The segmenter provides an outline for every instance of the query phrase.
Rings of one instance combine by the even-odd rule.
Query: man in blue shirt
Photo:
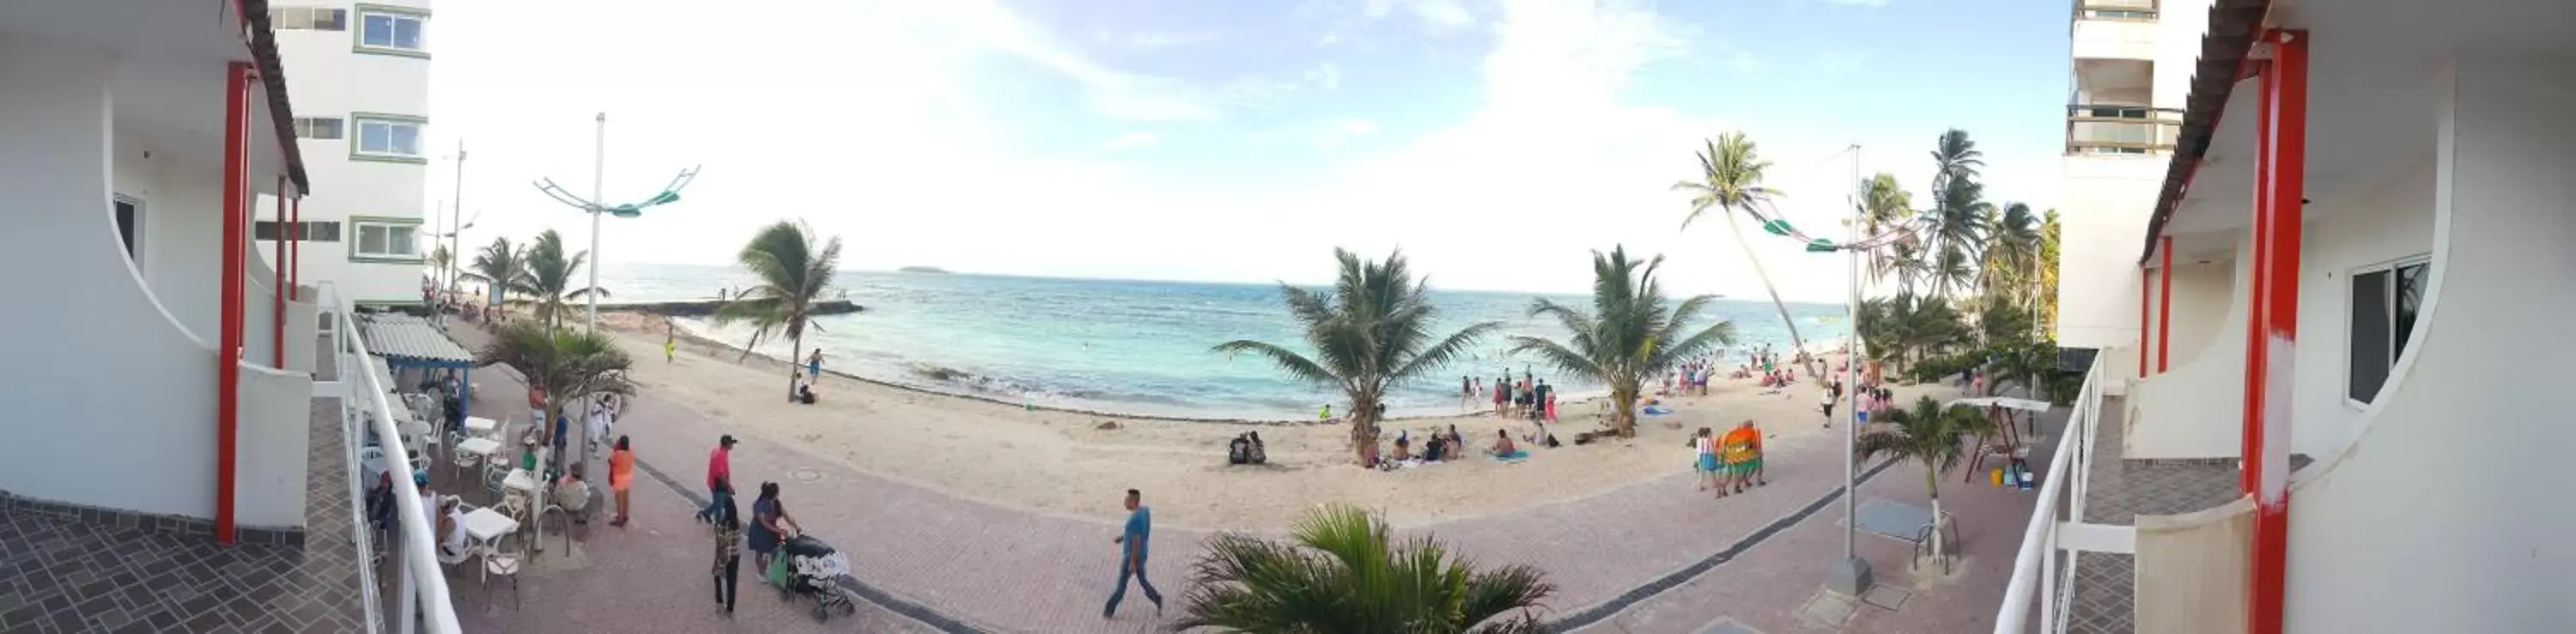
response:
[[[1122,545],[1120,568],[1116,589],[1109,598],[1103,614],[1104,619],[1111,618],[1124,595],[1131,577],[1142,587],[1146,597],[1154,603],[1159,617],[1163,604],[1163,598],[1144,576],[1151,525],[1150,507],[1141,506],[1141,495],[1138,490],[1128,489],[1123,505],[1131,512],[1122,534],[1112,542]]]

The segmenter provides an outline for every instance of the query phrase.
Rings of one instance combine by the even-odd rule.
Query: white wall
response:
[[[2236,255],[2228,265],[2228,280],[2219,286],[2228,289],[2214,309],[2195,303],[2194,317],[2185,317],[2181,280],[2177,279],[2175,324],[2206,322],[2210,330],[2203,345],[2189,352],[2190,360],[2180,360],[2183,349],[2174,349],[2178,357],[2166,372],[2140,380],[2128,402],[2130,409],[2123,438],[2124,459],[2172,459],[2236,457],[2242,455],[2242,421],[2248,297],[2238,289],[2245,289],[2251,274],[2245,235],[2241,231],[2236,238]]]
[[[119,244],[111,211],[111,60],[100,52],[22,43],[0,38],[0,133],[0,254],[17,274],[0,276],[0,296],[32,300],[0,313],[0,325],[12,334],[8,362],[15,371],[0,386],[0,400],[10,411],[0,424],[12,450],[0,464],[0,489],[34,498],[155,513],[212,517],[213,505],[216,358],[210,345],[174,324],[140,282]],[[154,228],[211,221],[189,218],[191,205],[174,201],[150,210]],[[210,253],[220,241],[215,236],[157,233],[153,247],[200,244]],[[198,263],[202,285],[216,285],[220,267]],[[173,277],[184,268],[172,257],[152,265]],[[154,188],[155,198],[168,198],[175,188]],[[183,166],[165,166],[164,173],[187,173]]]
[[[2104,349],[2138,344],[2141,274],[2137,259],[2143,248],[2147,221],[2157,198],[2168,155],[2125,156],[2076,155],[2063,157],[2065,181],[2061,189],[2061,256],[2059,264],[2059,319],[2056,335],[2061,346]],[[2134,357],[2129,365],[2110,368],[2134,375]]]
[[[2071,38],[2073,57],[2089,59],[2154,59],[2156,51],[2154,46],[2157,24],[2153,22],[2099,19],[2079,19],[2074,21]]]
[[[2290,517],[2287,623],[2290,632],[2561,632],[2576,616],[2565,571],[2575,568],[2576,497],[2565,494],[2560,475],[2576,436],[2556,395],[2567,390],[2560,374],[2517,362],[2576,357],[2576,343],[2563,335],[2566,316],[2576,313],[2576,252],[2565,246],[2576,233],[2576,178],[2565,148],[2576,147],[2576,126],[2563,125],[2566,112],[2576,111],[2576,72],[2461,61],[2446,86],[2436,181],[2432,276],[2410,352],[2401,359],[2375,409],[2360,415],[2358,441],[2294,481]],[[2302,324],[2301,356],[2313,340]]]
[[[2407,168],[2355,203],[2320,210],[2321,217],[2304,224],[2292,440],[2293,451],[2320,457],[2336,453],[2357,434],[2361,408],[2346,401],[2352,269],[2430,253],[2434,204],[2434,166],[2428,163]],[[2425,149],[2389,148],[2391,152],[2425,153]]]
[[[278,528],[303,528],[306,520],[311,423],[312,389],[310,376],[299,372],[273,370],[256,363],[243,362],[239,388],[236,469],[236,523],[243,526]],[[342,474],[324,474],[320,477],[346,476]]]
[[[195,338],[211,343],[220,326],[222,201],[221,164],[178,160],[164,150],[142,142],[134,134],[114,133],[113,192],[142,202],[143,217],[140,242],[143,277],[162,306]],[[220,119],[223,105],[216,101],[211,116]]]
[[[2207,29],[2208,13],[2212,0],[2159,0],[2159,20],[2155,27],[2152,58],[2154,62],[2154,93],[2152,103],[2154,107],[2178,109],[2186,107],[2193,75]]]
[[[2238,273],[2233,259],[2218,259],[2206,264],[2196,261],[2186,261],[2178,254],[2174,263],[2171,283],[2169,312],[2162,308],[2150,320],[2169,318],[2172,325],[2157,327],[2171,341],[2159,343],[2164,347],[2164,368],[2168,371],[2196,360],[2218,335],[2239,287],[2236,281]],[[2151,372],[2156,361],[2151,359]]]
[[[428,165],[350,160],[351,144],[357,133],[350,115],[358,112],[429,117],[429,59],[352,52],[359,16],[353,8],[349,15],[350,31],[285,30],[277,33],[281,56],[289,74],[289,91],[298,117],[342,117],[346,139],[305,139],[299,141],[314,188],[299,210],[303,221],[345,221],[352,216],[424,219],[431,195],[426,190]],[[301,257],[299,274],[303,280],[334,280],[340,291],[359,303],[419,304],[423,263],[350,262],[357,240],[355,226],[343,224],[340,242],[306,242]],[[418,228],[416,242],[423,258],[436,247],[428,236],[436,228],[426,221]],[[384,0],[369,4],[427,9],[431,3],[424,0]],[[434,51],[441,39],[435,17],[425,20],[426,40]],[[427,147],[425,126],[422,151],[434,162],[454,149]],[[275,220],[275,201],[263,200],[257,208],[260,219]],[[265,261],[273,256],[264,248],[260,257]]]

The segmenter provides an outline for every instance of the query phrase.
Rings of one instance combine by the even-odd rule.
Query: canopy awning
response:
[[[359,322],[363,339],[372,354],[383,357],[393,367],[470,368],[474,362],[474,356],[440,329],[423,318],[401,313],[360,314]]]

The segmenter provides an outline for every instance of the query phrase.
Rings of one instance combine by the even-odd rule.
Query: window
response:
[[[399,162],[425,163],[420,150],[421,128],[426,122],[421,118],[392,115],[378,115],[358,114],[352,116],[356,133],[352,141],[352,158],[363,160],[389,160]]]
[[[313,118],[297,118],[293,120],[294,130],[298,138],[305,138],[335,140],[344,138],[343,126],[344,120],[337,117],[315,117]]]
[[[141,201],[120,195],[113,198],[113,214],[121,242],[130,259],[139,263],[139,247],[141,231]]]
[[[353,220],[356,240],[353,246],[352,259],[398,260],[417,261],[421,257],[416,247],[415,238],[419,222],[394,219],[372,220]]]
[[[340,221],[304,221],[296,224],[301,224],[301,232],[296,236],[300,242],[340,242]],[[254,241],[272,241],[278,239],[277,234],[281,224],[274,221],[259,221],[254,224]]]
[[[362,4],[358,6],[358,26],[356,51],[361,52],[426,57],[424,34],[427,13],[416,9]]]
[[[2424,257],[2416,258],[2356,271],[2351,276],[2348,385],[2347,398],[2357,404],[2367,404],[2374,401],[2408,342],[2418,317],[2423,289],[2428,280],[2429,263]]]
[[[346,30],[347,18],[345,9],[313,7],[271,8],[270,15],[272,27],[278,30],[303,30],[342,31]]]

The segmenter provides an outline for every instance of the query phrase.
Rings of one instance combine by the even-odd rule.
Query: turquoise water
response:
[[[1319,405],[1339,399],[1338,394],[1286,379],[1264,360],[1209,353],[1213,345],[1244,337],[1305,350],[1272,285],[1164,282],[843,271],[836,283],[865,313],[818,318],[819,334],[809,333],[805,348],[823,347],[827,369],[894,383],[1040,405],[1123,413],[1210,418],[1310,419]],[[722,287],[740,287],[748,277],[727,266],[635,265],[603,269],[601,283],[618,302],[710,298]],[[1529,364],[1504,354],[1504,338],[1485,340],[1476,357],[1394,393],[1388,408],[1397,415],[1457,412],[1457,381],[1462,374],[1491,378],[1507,368],[1516,375]],[[1562,337],[1555,325],[1524,316],[1534,294],[1435,290],[1430,293],[1446,332],[1468,322],[1503,321],[1505,333]],[[1789,339],[1769,303],[1729,299],[1713,302],[1708,316],[1733,320],[1742,336],[1736,351],[1769,344],[1787,351]],[[1816,350],[1837,345],[1845,330],[1842,305],[1791,304],[1802,334]],[[749,330],[682,320],[686,328],[737,345],[748,339]],[[1571,396],[1598,389],[1539,368],[1530,369]],[[1561,302],[1588,306],[1588,296],[1549,296]],[[760,353],[786,356],[784,342],[762,346]]]

